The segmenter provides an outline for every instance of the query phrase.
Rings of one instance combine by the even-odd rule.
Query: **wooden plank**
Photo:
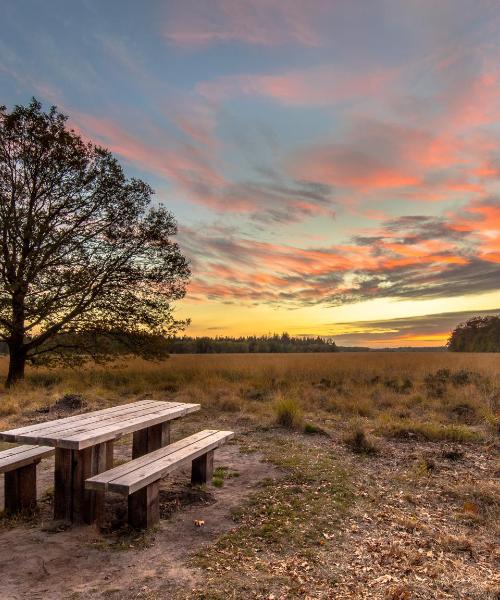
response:
[[[149,453],[170,444],[170,422],[164,422],[157,425],[136,431],[133,435],[132,458],[134,459]]]
[[[79,450],[106,441],[111,440],[145,427],[181,417],[200,408],[200,404],[170,403],[158,403],[165,405],[160,408],[156,407],[142,409],[131,415],[120,415],[104,420],[100,420],[72,429],[49,433],[45,435],[38,433],[35,437],[27,433],[15,436],[18,441],[28,441],[36,443],[49,444],[59,447]],[[170,404],[169,408],[164,406]]]
[[[200,404],[182,404],[175,408],[159,410],[153,413],[128,419],[123,419],[116,423],[73,435],[64,437],[57,442],[58,446],[82,449],[92,445],[113,439],[116,439],[126,434],[170,420],[179,418],[200,409]]]
[[[9,456],[13,456],[18,453],[21,453],[29,449],[40,447],[36,445],[18,445],[11,448],[9,448],[0,452],[0,460]]]
[[[76,450],[72,451],[72,510],[71,521],[78,524],[83,523],[91,524],[93,516],[91,512],[91,500],[93,492],[85,489],[85,480],[92,475],[92,464],[93,448],[90,447],[83,450]]]
[[[70,521],[72,517],[72,450],[56,448],[55,453],[54,491],[54,520],[66,520]]]
[[[81,420],[88,419],[94,416],[98,420],[102,418],[106,418],[107,415],[111,415],[129,411],[133,408],[140,408],[149,405],[167,404],[162,402],[150,400],[144,400],[125,404],[80,414],[60,419],[38,423],[10,430],[4,432],[0,432],[0,439],[5,439],[4,436],[13,437],[11,436],[22,435],[39,431],[49,428],[55,425],[73,424]]]
[[[65,436],[65,432],[69,435],[90,429],[98,425],[115,422],[121,419],[138,414],[151,412],[163,408],[168,408],[167,404],[173,407],[180,403],[164,403],[151,401],[144,405],[134,406],[135,403],[118,407],[111,413],[102,414],[103,411],[90,412],[65,419],[54,420],[32,426],[32,431],[29,427],[21,428],[25,431],[13,430],[2,432],[0,436],[7,437],[13,437],[17,441],[29,438],[36,439],[41,439],[45,438],[54,439]]]
[[[95,475],[107,470],[109,461],[109,452],[108,443],[102,443],[91,448],[91,474]],[[89,510],[89,522],[93,522],[95,520],[99,523],[103,523],[104,507],[104,492],[100,491],[91,491],[89,501],[90,505]],[[83,487],[85,487],[85,482],[83,482]]]
[[[108,490],[124,494],[130,494],[163,477],[174,470],[185,464],[189,463],[196,458],[220,446],[227,440],[234,436],[234,432],[224,431],[218,431],[200,441],[195,442],[183,448],[173,452],[170,452],[143,466],[108,482],[107,487]],[[166,447],[163,451],[170,449],[172,445]],[[161,453],[161,450],[151,454]]]
[[[128,494],[132,493],[154,481],[160,479],[176,469],[189,463],[196,458],[220,446],[228,439],[233,436],[226,435],[221,437],[214,436],[213,441],[194,444],[169,456],[163,460],[159,460],[151,464],[146,468],[130,474],[112,482],[108,486],[108,490]]]
[[[91,478],[85,483],[89,489],[106,489],[106,484],[116,479],[146,466],[165,456],[167,456],[190,445],[203,440],[217,432],[217,430],[205,430],[177,441],[168,446],[118,466],[111,470]]]
[[[159,481],[155,481],[147,486],[135,492],[128,497],[128,521],[130,526],[137,529],[143,529],[150,528],[157,524],[160,520],[159,501]]]
[[[214,467],[214,451],[212,450],[200,456],[192,461],[191,484],[198,485],[205,484],[212,479]]]
[[[92,513],[96,523],[97,527],[101,529],[107,525],[105,511],[105,493],[102,489],[98,491],[93,491],[92,508]],[[113,468],[113,458],[114,443],[112,440],[101,445],[105,450],[105,465],[103,469],[101,464],[98,465],[99,471],[95,471],[96,474]]]
[[[113,468],[114,460],[114,441],[112,440],[107,442],[106,443],[106,469],[104,470],[109,470]]]
[[[94,431],[107,427],[112,428],[119,434],[120,424],[126,423],[132,419],[138,420],[142,418],[147,422],[149,416],[155,416],[161,414],[166,414],[170,411],[186,405],[181,403],[175,404],[169,402],[170,406],[156,406],[144,407],[132,412],[132,411],[103,419],[99,419],[75,425],[71,427],[59,428],[37,433],[35,438],[28,437],[31,434],[23,434],[22,439],[33,439],[49,441],[58,445],[62,445],[65,441],[81,434],[82,437],[89,436],[90,446],[94,443],[99,443],[100,440],[95,441],[90,437]],[[72,444],[65,446],[77,449],[82,449]]]
[[[54,454],[54,448],[45,446],[21,446],[17,453],[6,456],[2,453],[0,453],[0,473],[6,473],[40,461],[44,457]]]
[[[36,505],[36,464],[29,464],[13,471],[5,473],[5,511],[10,514],[34,508]]]

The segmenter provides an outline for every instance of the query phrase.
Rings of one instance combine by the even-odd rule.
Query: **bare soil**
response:
[[[40,499],[40,516],[30,523],[16,523],[0,531],[0,598],[7,600],[42,600],[140,597],[152,589],[160,591],[165,599],[183,589],[186,593],[201,581],[202,571],[188,566],[188,557],[236,525],[231,516],[231,510],[240,505],[262,479],[279,477],[279,471],[256,454],[240,454],[237,446],[231,445],[216,451],[215,466],[224,466],[239,476],[227,478],[222,487],[207,486],[206,492],[193,491],[186,483],[189,479],[189,471],[178,471],[162,483],[162,512],[166,519],[162,519],[158,528],[150,534],[115,531],[104,535],[92,527],[71,527],[67,529],[50,521],[51,502],[43,497],[52,486],[53,460],[44,460],[39,468],[38,494]],[[129,446],[117,445],[114,456],[125,458],[130,452]],[[194,524],[195,520],[204,521],[200,528]]]

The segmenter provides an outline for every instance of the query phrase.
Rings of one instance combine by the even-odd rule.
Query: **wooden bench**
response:
[[[211,479],[213,472],[213,451],[235,435],[230,431],[204,430],[167,446],[97,475],[86,480],[86,488],[103,493],[107,491],[116,492],[128,496],[128,514],[129,524],[136,528],[148,528],[159,522],[159,480],[169,473],[191,462],[191,480],[193,484],[202,484]]]
[[[0,473],[4,473],[5,483],[4,489],[5,505],[5,511],[8,513],[15,513],[26,509],[30,509],[36,506],[36,467],[42,458],[52,455],[54,452],[54,448],[43,446],[23,445],[0,452]]]
[[[19,443],[54,446],[56,450],[55,457],[54,502],[54,519],[59,520],[68,520],[74,523],[92,523],[98,516],[96,512],[100,506],[100,497],[85,488],[85,480],[113,467],[113,442],[129,432],[133,434],[133,459],[169,444],[170,422],[200,409],[200,405],[175,402],[165,402],[146,399],[141,401],[121,405],[55,420],[32,424],[0,433],[0,440]]]

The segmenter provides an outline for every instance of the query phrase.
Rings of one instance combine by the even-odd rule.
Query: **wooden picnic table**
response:
[[[85,489],[85,480],[113,467],[113,442],[126,434],[133,433],[132,459],[158,449],[170,443],[170,421],[200,409],[200,404],[144,400],[60,419],[34,424],[0,433],[0,441],[15,442],[51,446],[55,447],[54,508],[54,518],[87,523],[93,522],[102,506],[102,493]]]

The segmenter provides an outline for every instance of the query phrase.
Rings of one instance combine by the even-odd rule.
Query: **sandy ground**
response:
[[[30,525],[22,524],[9,529],[0,529],[0,599],[5,600],[53,600],[73,598],[120,598],[148,593],[149,585],[166,597],[178,589],[189,590],[200,582],[201,572],[186,565],[189,556],[234,526],[230,509],[241,504],[262,479],[278,477],[279,473],[272,465],[262,462],[257,454],[240,454],[237,446],[229,445],[215,452],[215,466],[225,466],[240,476],[226,479],[222,488],[208,486],[208,493],[197,504],[181,507],[164,520],[151,536],[127,537],[118,545],[114,534],[102,534],[93,527],[75,527],[60,531],[51,526],[51,503],[42,497],[52,487],[53,459],[44,460],[39,467],[38,492],[41,510],[40,520]],[[161,507],[170,513],[173,492],[181,498],[189,494],[189,471],[179,471],[162,482],[164,503]],[[129,445],[116,445],[115,458],[126,458],[130,452]],[[204,527],[194,526],[194,520],[204,520]],[[3,503],[3,488],[0,500]]]

